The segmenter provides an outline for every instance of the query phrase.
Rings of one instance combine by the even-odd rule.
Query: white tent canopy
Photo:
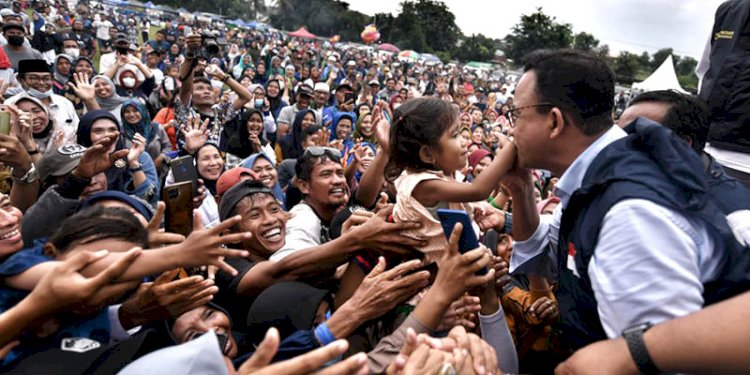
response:
[[[647,78],[644,81],[633,83],[632,88],[643,92],[659,90],[667,90],[672,89],[682,93],[687,93],[680,85],[678,81],[674,66],[672,55],[669,55],[658,69],[657,69]]]

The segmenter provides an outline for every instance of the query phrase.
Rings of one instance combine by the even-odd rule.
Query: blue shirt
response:
[[[102,345],[106,345],[110,338],[110,323],[108,310],[104,309],[95,314],[85,317],[73,316],[64,320],[55,334],[45,338],[40,338],[30,334],[26,334],[20,338],[21,344],[13,349],[3,360],[2,365],[3,369],[17,360],[31,354],[49,349],[61,347],[61,342],[66,338],[87,338],[98,342]],[[54,259],[44,254],[43,245],[47,243],[45,239],[34,240],[32,248],[22,250],[12,255],[0,264],[0,277],[8,277],[17,275],[37,265]],[[18,303],[28,295],[29,291],[16,289],[3,286],[0,290],[0,313],[7,311]]]
[[[723,251],[716,248],[704,224],[646,200],[626,199],[613,206],[603,220],[596,250],[587,270],[596,299],[601,323],[608,337],[615,338],[625,329],[636,324],[648,322],[656,324],[700,310],[703,306],[703,282],[714,279],[724,259]],[[613,126],[580,154],[560,178],[555,191],[561,202],[551,215],[542,215],[538,226],[530,239],[514,242],[510,268],[511,272],[522,272],[548,270],[557,264],[556,255],[562,211],[567,205],[572,194],[581,186],[583,178],[592,162],[606,146],[627,135],[620,127]]]

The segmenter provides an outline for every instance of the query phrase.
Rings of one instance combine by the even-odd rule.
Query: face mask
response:
[[[10,45],[18,47],[18,46],[22,46],[24,43],[24,37],[22,36],[9,36],[7,39],[7,40]]]
[[[75,48],[66,48],[65,50],[64,48],[64,53],[69,55],[74,58],[75,58],[79,57],[80,51],[79,49]]]
[[[33,88],[29,88],[28,90],[28,94],[38,99],[46,99],[50,97],[53,94],[53,90],[51,89],[45,92],[40,91]]]
[[[254,107],[259,109],[263,107],[264,103],[264,99],[255,99],[254,104],[256,106]]]
[[[124,77],[126,78],[122,78],[122,82],[123,86],[127,88],[131,88],[135,87],[136,83],[136,79],[131,77]]]

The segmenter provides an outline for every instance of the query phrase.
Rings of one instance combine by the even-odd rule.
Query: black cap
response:
[[[2,31],[4,32],[8,30],[15,29],[22,31],[25,33],[26,32],[25,28],[21,25],[17,23],[10,22],[4,25],[3,24]]]
[[[117,33],[115,36],[113,43],[116,44],[130,44],[129,40],[127,35],[123,33]]]
[[[353,90],[353,87],[350,81],[346,79],[342,79],[344,80],[341,80],[336,89],[336,91],[337,91],[342,88],[346,87],[352,90]]]
[[[219,207],[220,220],[227,220],[238,203],[246,197],[258,193],[268,194],[275,198],[273,191],[258,181],[252,180],[243,180],[238,183],[229,189],[223,194]]]
[[[313,88],[308,85],[304,84],[298,87],[297,92],[298,95],[306,95],[310,97],[314,97],[314,92]]]

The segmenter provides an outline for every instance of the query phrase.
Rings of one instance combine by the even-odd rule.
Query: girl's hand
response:
[[[251,141],[254,153],[259,152],[261,151],[262,145],[260,140],[258,136],[254,134],[250,134],[249,136],[249,140]]]
[[[380,115],[380,111],[376,109],[378,116],[378,121],[375,126],[375,136],[378,143],[383,152],[389,152],[390,125],[384,117]],[[372,119],[375,119],[374,114]]]
[[[342,140],[337,139],[330,142],[329,141],[328,147],[334,148],[340,150],[338,151],[342,151],[344,149],[344,145]]]
[[[138,168],[138,160],[140,156],[145,150],[145,144],[146,140],[140,133],[136,133],[132,141],[132,144],[127,156],[128,165],[132,168]]]

